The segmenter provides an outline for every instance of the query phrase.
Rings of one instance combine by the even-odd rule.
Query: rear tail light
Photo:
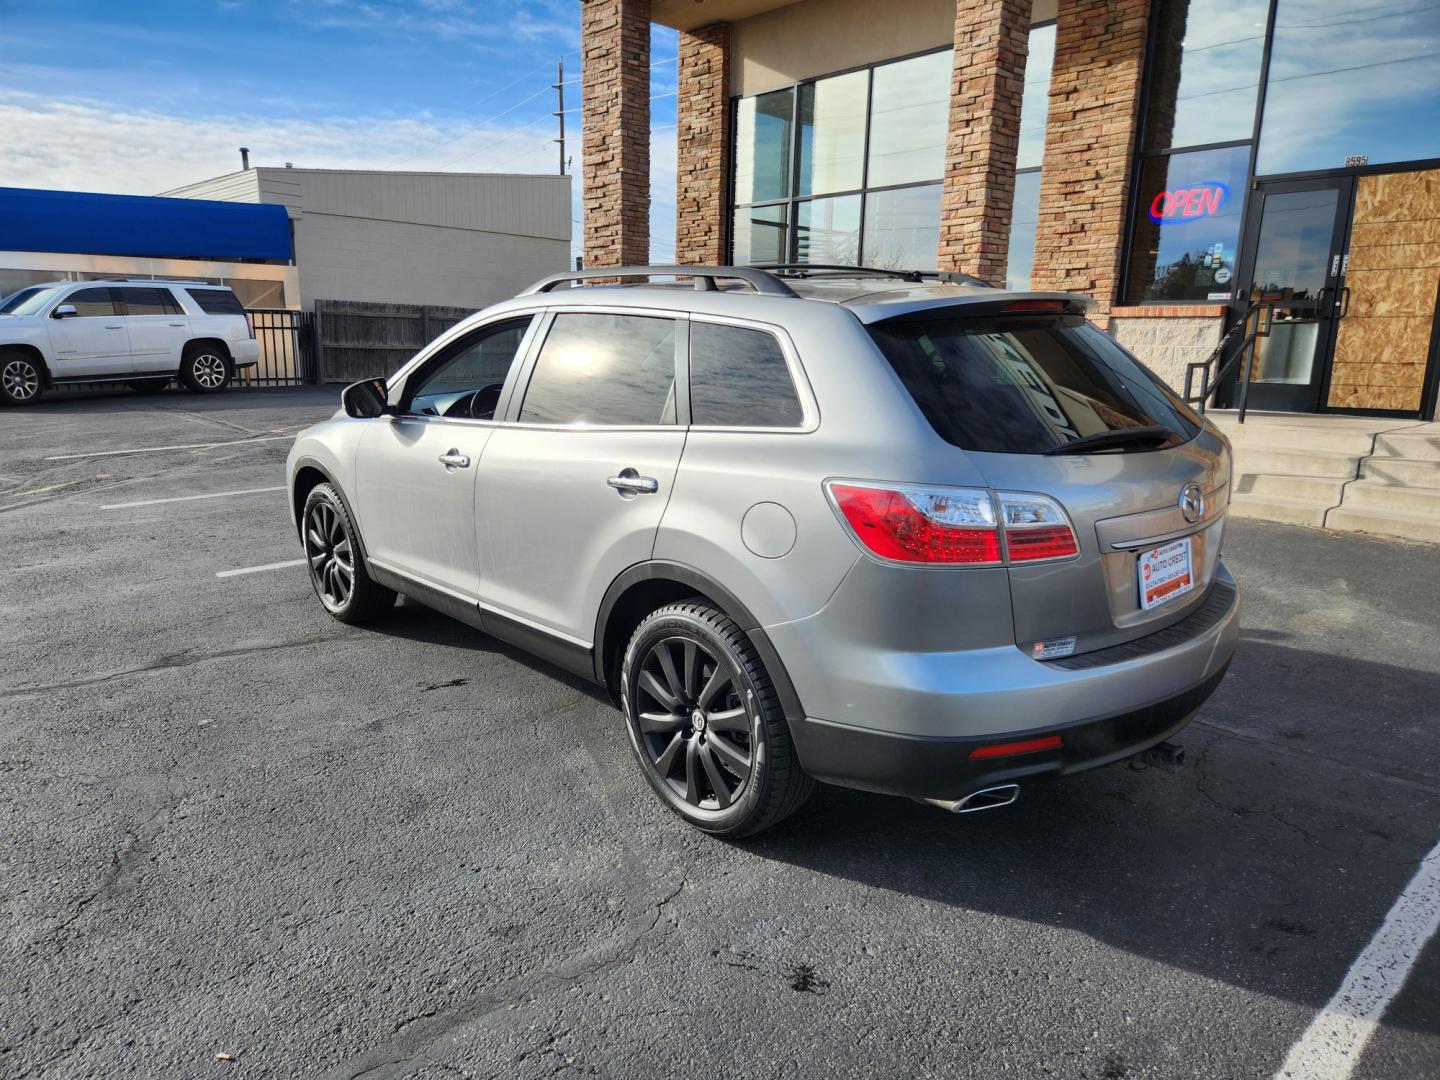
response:
[[[855,535],[868,550],[883,558],[906,563],[934,564],[999,565],[1000,545],[993,504],[988,492],[982,489],[948,488],[933,489],[906,485],[887,486],[831,484],[828,491]]]
[[[901,563],[933,565],[995,566],[1003,564],[1001,544],[1002,525],[1011,563],[1066,558],[1079,552],[1075,535],[1063,508],[1054,500],[1042,495],[1003,492],[994,497],[987,489],[890,484],[828,482],[827,491],[854,536],[869,551],[880,558]],[[997,501],[1001,517],[996,519]]]
[[[1006,535],[1009,558],[1012,563],[1064,558],[1078,553],[1078,543],[1065,513],[1056,501],[1043,495],[1001,492],[999,498]]]

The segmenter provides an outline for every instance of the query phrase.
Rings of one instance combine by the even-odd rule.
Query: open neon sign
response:
[[[1215,215],[1226,205],[1230,195],[1230,187],[1220,180],[1205,180],[1180,188],[1160,191],[1152,201],[1149,210],[1150,219],[1157,223],[1181,223]]]

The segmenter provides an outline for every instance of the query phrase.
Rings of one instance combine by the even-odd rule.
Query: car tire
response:
[[[45,388],[45,375],[42,365],[26,352],[17,350],[0,352],[0,400],[8,405],[29,406],[39,400]]]
[[[233,367],[229,357],[219,348],[206,345],[191,345],[185,350],[179,373],[180,382],[190,391],[196,393],[214,393],[223,390],[233,378]]]
[[[129,381],[127,385],[134,391],[141,394],[149,395],[161,393],[168,389],[171,379],[168,377],[164,378],[137,379]]]
[[[395,604],[397,593],[374,582],[368,573],[352,519],[334,487],[328,483],[321,483],[311,490],[306,500],[301,518],[303,543],[309,576],[317,596],[330,615],[345,623],[356,625],[371,621]]]
[[[751,641],[733,620],[700,597],[662,607],[640,622],[625,651],[620,675],[621,707],[640,768],[660,800],[696,828],[723,838],[741,838],[767,829],[794,813],[812,793],[815,783],[801,768],[774,685]]]

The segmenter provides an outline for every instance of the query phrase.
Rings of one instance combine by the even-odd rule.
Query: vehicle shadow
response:
[[[1181,737],[1190,761],[1178,774],[1151,767],[1118,765],[1056,783],[1027,787],[1011,808],[955,817],[914,802],[824,786],[794,820],[745,844],[755,856],[960,909],[1072,930],[1146,959],[1316,1008],[1324,1004],[1440,833],[1440,788],[1405,777],[1405,763],[1435,760],[1440,747],[1433,674],[1247,640],[1226,683]],[[1371,724],[1413,735],[1388,764],[1377,757],[1358,763],[1353,750]],[[1304,731],[1273,737],[1251,718],[1288,698],[1283,715]],[[1420,1030],[1440,1031],[1440,1018],[1432,1014],[1411,1023]]]

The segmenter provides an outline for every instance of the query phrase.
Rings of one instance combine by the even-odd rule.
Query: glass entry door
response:
[[[1352,178],[1262,183],[1256,190],[1247,229],[1240,281],[1249,285],[1236,296],[1241,307],[1260,299],[1272,307],[1272,321],[1269,337],[1260,338],[1250,375],[1247,407],[1265,410],[1315,412],[1320,408],[1338,323],[1344,312],[1342,281],[1344,244],[1351,204]]]

